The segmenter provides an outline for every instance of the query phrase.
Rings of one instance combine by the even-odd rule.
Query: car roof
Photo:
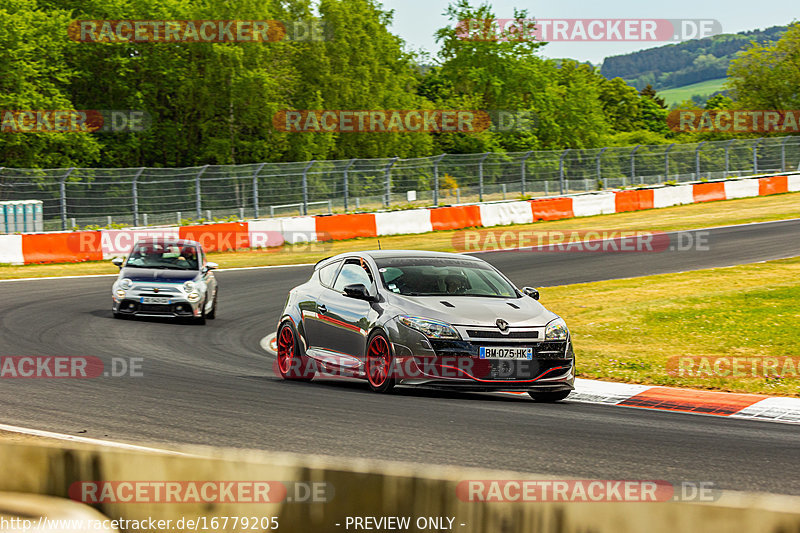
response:
[[[374,260],[392,258],[451,258],[456,259],[482,261],[481,259],[467,255],[455,253],[431,251],[419,250],[367,250],[359,251],[345,252],[319,261],[316,266],[336,260],[349,257],[358,256],[368,256]]]

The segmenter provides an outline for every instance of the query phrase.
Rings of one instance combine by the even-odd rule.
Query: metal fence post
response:
[[[303,207],[303,215],[308,215],[308,187],[307,174],[309,169],[315,164],[316,160],[310,160],[306,166],[303,171],[302,178],[302,185]]]
[[[532,155],[533,151],[528,151],[524,157],[521,162],[521,194],[523,197],[526,193],[526,162],[528,158]]]
[[[145,167],[141,167],[136,174],[133,179],[132,184],[133,206],[133,220],[134,226],[139,226],[139,211],[138,188],[138,180],[141,175],[145,169]]]
[[[642,145],[638,145],[633,148],[630,157],[630,176],[631,184],[635,183],[634,182],[635,176],[635,155],[638,150]]]
[[[483,166],[484,162],[491,153],[484,153],[479,162],[479,201],[482,202],[484,193],[484,181]]]
[[[385,184],[385,191],[384,206],[388,208],[390,204],[391,188],[391,169],[398,159],[398,157],[394,157],[387,165],[384,170],[385,178],[384,176]]]
[[[697,181],[701,180],[700,179],[701,166],[700,163],[700,151],[702,147],[707,141],[703,141],[698,144],[695,152],[696,172],[695,176]]]
[[[349,195],[349,170],[355,163],[358,159],[351,159],[345,168],[343,172],[343,179],[344,211],[347,212],[349,207],[348,205]]]
[[[438,207],[439,199],[439,181],[438,168],[439,162],[443,159],[446,154],[442,154],[435,157],[434,160],[434,180],[433,203],[434,207]]]
[[[196,215],[198,219],[202,219],[202,201],[200,179],[203,174],[207,169],[209,165],[204,165],[199,171],[195,178],[196,196]]]
[[[675,143],[671,143],[667,148],[665,152],[665,175],[664,182],[669,181],[669,153],[671,150],[675,145]]]
[[[563,195],[564,193],[564,177],[565,179],[564,160],[565,156],[570,152],[570,149],[565,149],[562,154],[559,161],[559,186],[560,194]]]
[[[70,167],[61,179],[59,184],[60,192],[60,204],[61,212],[62,230],[67,230],[67,213],[66,190],[66,180],[75,169],[75,167]]]
[[[601,169],[601,158],[603,154],[607,149],[609,147],[602,147],[596,157],[596,171],[598,183],[602,183],[602,188],[605,188],[605,184],[602,182]]]
[[[760,143],[763,139],[764,138],[758,138],[753,146],[753,174],[757,174],[758,170],[758,155],[757,150]]]
[[[253,175],[252,179],[253,197],[254,218],[259,218],[259,203],[258,176],[266,163],[261,163]]]
[[[736,139],[731,139],[726,143],[725,148],[725,165],[724,178],[727,179],[729,172],[729,149],[731,145],[735,140]]]
[[[786,142],[792,138],[791,136],[786,136],[782,142],[781,147],[781,172],[785,172],[786,170]]]

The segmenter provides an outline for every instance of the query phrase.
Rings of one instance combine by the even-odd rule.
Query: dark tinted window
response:
[[[515,289],[500,273],[487,263],[465,259],[431,257],[433,258],[385,258],[376,261],[383,284],[389,290],[396,293],[413,296],[479,296],[513,298],[519,297]]]
[[[151,242],[140,242],[135,245],[126,263],[126,267],[137,268],[175,269],[186,270],[198,270],[200,258],[198,248],[193,245],[181,245],[173,243]]]

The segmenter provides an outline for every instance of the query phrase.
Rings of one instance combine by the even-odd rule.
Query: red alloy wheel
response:
[[[377,392],[386,392],[394,386],[395,381],[390,375],[392,360],[391,352],[388,341],[383,334],[377,334],[371,340],[367,348],[366,366],[367,376],[371,389]]]
[[[279,371],[282,377],[289,378],[295,354],[295,340],[294,333],[290,325],[284,325],[279,332],[277,346],[277,356]]]

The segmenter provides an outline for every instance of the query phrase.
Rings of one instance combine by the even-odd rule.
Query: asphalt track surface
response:
[[[288,289],[308,278],[311,266],[221,271],[219,318],[201,326],[156,320],[113,320],[109,311],[111,277],[0,282],[0,355],[97,355],[108,365],[111,357],[142,357],[143,377],[108,377],[92,379],[3,379],[0,383],[0,422],[43,430],[136,443],[188,443],[514,470],[553,476],[608,479],[647,479],[713,481],[722,488],[800,495],[800,427],[794,425],[579,403],[541,404],[507,395],[451,393],[404,388],[389,396],[371,393],[364,382],[336,380],[299,384],[282,381],[273,374],[271,357],[260,349],[258,340],[273,331]],[[713,229],[708,234],[709,250],[654,253],[549,253],[517,251],[483,254],[518,284],[543,286],[698,269],[800,255],[800,220]],[[547,306],[547,288],[540,300]]]

